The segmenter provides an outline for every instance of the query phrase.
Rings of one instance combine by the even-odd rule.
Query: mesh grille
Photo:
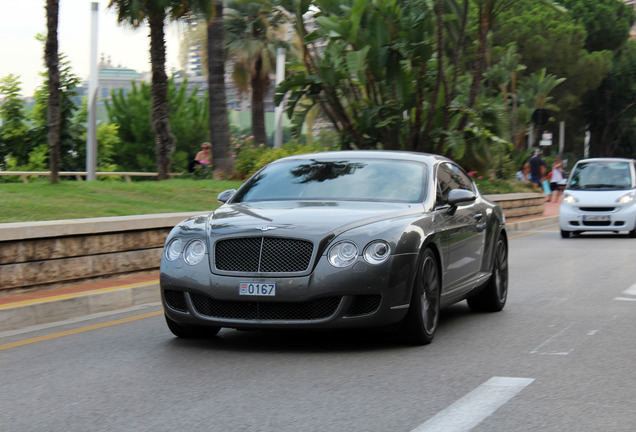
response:
[[[370,314],[376,311],[379,307],[381,299],[381,295],[363,295],[361,296],[355,296],[351,305],[349,309],[347,316],[354,316]]]
[[[175,310],[183,312],[187,312],[187,307],[184,292],[171,290],[164,290],[164,298],[167,305],[171,308]]]
[[[215,267],[220,271],[243,272],[282,273],[306,271],[309,266],[313,250],[313,243],[306,241],[293,239],[267,238],[245,238],[222,240],[215,244]]]
[[[261,302],[225,301],[217,300],[201,294],[191,293],[190,295],[195,309],[199,314],[209,317],[222,319],[251,320],[315,320],[327,318],[335,313],[341,301],[341,297],[327,297],[305,302],[284,303],[280,302]]]
[[[593,212],[611,212],[615,211],[615,207],[580,207],[581,212],[582,211]]]

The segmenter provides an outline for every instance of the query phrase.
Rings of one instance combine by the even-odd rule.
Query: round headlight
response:
[[[191,265],[195,265],[199,263],[204,257],[206,252],[206,248],[204,242],[200,240],[193,240],[187,245],[184,251],[184,259],[187,264]]]
[[[165,251],[166,257],[169,261],[173,261],[177,259],[181,253],[183,249],[183,245],[179,237],[171,240],[167,246]]]
[[[344,241],[335,245],[329,250],[328,255],[328,259],[332,266],[341,268],[346,267],[352,264],[355,260],[357,256],[358,252],[357,246],[353,243],[348,241]]]
[[[390,254],[390,246],[384,241],[379,240],[369,243],[366,247],[363,254],[366,261],[370,264],[380,264],[384,262],[389,258]]]

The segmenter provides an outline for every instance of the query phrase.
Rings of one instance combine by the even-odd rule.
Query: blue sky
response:
[[[43,78],[38,75],[45,70],[43,60],[43,45],[35,39],[37,33],[46,33],[45,0],[0,0],[0,78],[12,74],[20,76],[24,96],[32,96],[36,88],[42,84]],[[113,65],[132,68],[140,72],[150,71],[148,27],[134,29],[117,25],[115,12],[107,8],[109,0],[100,0],[98,4],[99,13],[98,32],[98,58],[103,54],[111,59]],[[90,67],[91,6],[92,0],[59,0],[60,8],[58,32],[59,48],[67,57],[71,64],[72,71],[82,80],[88,79]],[[167,29],[167,71],[178,67],[178,41],[179,27],[171,24]]]

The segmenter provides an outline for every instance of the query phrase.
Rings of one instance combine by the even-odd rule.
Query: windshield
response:
[[[426,192],[426,166],[420,163],[400,160],[384,160],[368,159],[335,161],[331,160],[308,160],[291,160],[269,165],[253,177],[238,192],[231,202],[271,201],[286,200],[303,200],[338,201],[342,200],[404,202],[422,202]]]
[[[590,161],[577,164],[569,180],[568,189],[585,190],[616,190],[631,189],[633,182],[629,162],[615,161]]]

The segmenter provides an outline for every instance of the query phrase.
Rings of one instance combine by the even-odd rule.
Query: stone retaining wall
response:
[[[484,195],[485,198],[500,205],[504,212],[506,219],[519,218],[533,216],[539,216],[544,213],[546,196],[542,193],[513,193],[509,194]]]
[[[40,286],[133,272],[155,270],[159,268],[161,252],[166,238],[171,228],[185,218],[202,213],[184,213],[39,222],[0,224],[0,290],[10,290],[18,288],[34,288]]]

